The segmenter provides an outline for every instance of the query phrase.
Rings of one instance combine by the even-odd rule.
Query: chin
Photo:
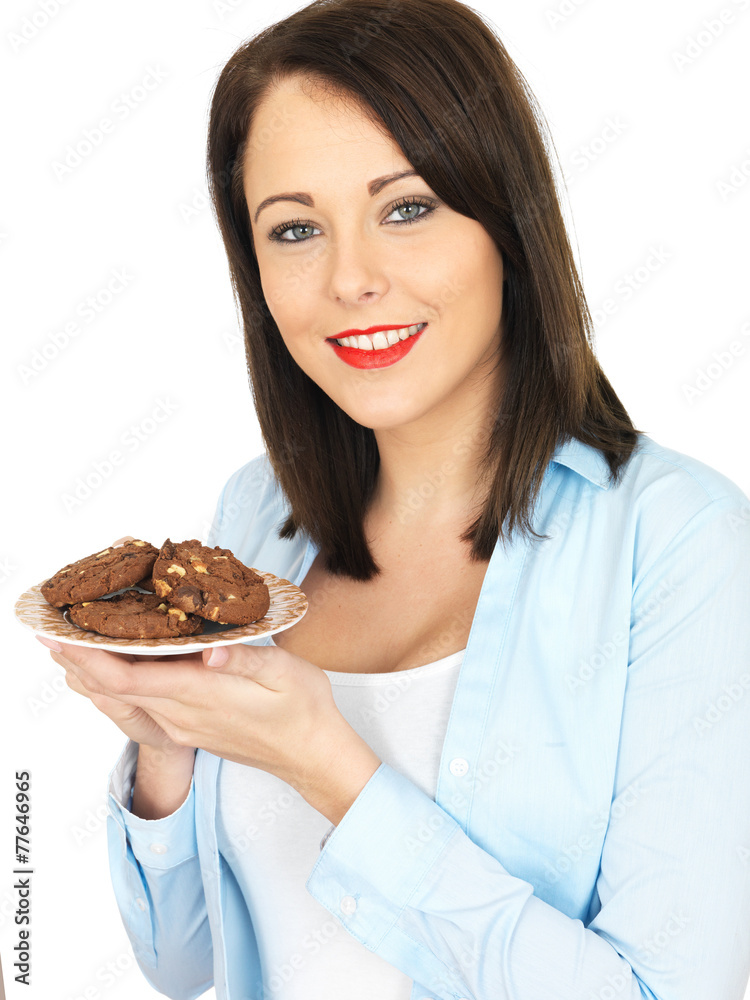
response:
[[[394,386],[387,387],[384,382],[368,374],[369,384],[348,385],[343,392],[341,383],[332,384],[330,378],[324,379],[317,378],[308,370],[310,376],[327,396],[356,423],[373,430],[391,430],[408,424],[416,420],[426,412],[429,406],[421,405],[415,400],[405,400],[403,392],[398,392]]]
[[[393,430],[411,423],[418,419],[421,413],[413,409],[406,410],[402,408],[377,406],[369,409],[363,409],[361,405],[348,408],[342,407],[355,422],[374,431],[384,431]]]

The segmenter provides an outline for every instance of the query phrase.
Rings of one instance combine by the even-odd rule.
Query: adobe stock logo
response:
[[[2,961],[0,955],[0,1000],[6,1000],[6,996],[4,986],[3,974],[2,969]]]

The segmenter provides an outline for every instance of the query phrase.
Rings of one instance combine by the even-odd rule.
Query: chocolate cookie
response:
[[[155,594],[145,594],[132,590],[106,600],[76,603],[68,609],[69,618],[80,627],[106,636],[118,638],[167,638],[202,633],[203,623],[200,618],[170,606]]]
[[[110,547],[65,566],[41,585],[40,590],[45,599],[54,607],[95,600],[115,591],[132,586],[150,574],[158,553],[157,549],[149,543],[141,540],[134,540],[117,547]]]
[[[224,624],[245,625],[262,618],[270,608],[270,597],[268,589],[261,577],[238,560],[230,550],[218,547],[210,548],[195,540],[173,543],[168,538],[161,549],[153,569],[153,578],[156,594],[168,600],[170,604],[185,611]]]

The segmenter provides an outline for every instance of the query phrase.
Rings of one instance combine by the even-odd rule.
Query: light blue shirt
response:
[[[642,436],[618,486],[609,486],[606,462],[598,451],[573,439],[558,448],[545,473],[532,524],[550,539],[497,544],[487,569],[462,664],[444,742],[435,800],[383,761],[320,851],[305,887],[355,938],[414,980],[411,1000],[741,1000],[750,969],[750,502],[737,485],[714,469]],[[108,827],[111,873],[118,906],[140,967],[152,986],[176,1000],[196,998],[214,983],[219,1000],[270,1000],[256,934],[245,902],[217,846],[215,811],[219,757],[198,749],[193,782],[185,803],[167,818],[148,822],[127,812],[137,745],[129,741],[111,776]],[[301,584],[318,550],[307,536],[280,541],[275,533],[289,509],[263,455],[234,472],[221,494],[208,544],[229,548],[245,563]],[[256,913],[275,905],[260,899]]]

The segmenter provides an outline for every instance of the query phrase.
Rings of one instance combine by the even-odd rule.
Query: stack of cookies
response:
[[[167,538],[160,550],[144,540],[133,540],[95,553],[65,566],[39,587],[43,596],[53,607],[67,608],[69,619],[83,629],[118,638],[168,638],[202,633],[204,620],[230,625],[245,625],[263,618],[270,606],[269,589],[259,575],[239,561],[229,549],[204,546],[196,539],[176,543]],[[105,596],[125,588],[124,592],[105,600]]]

